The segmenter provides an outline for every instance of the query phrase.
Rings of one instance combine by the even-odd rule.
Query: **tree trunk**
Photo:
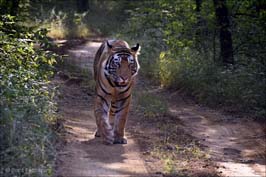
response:
[[[202,48],[202,39],[201,41],[202,29],[203,29],[202,26],[202,22],[201,13],[200,15],[202,0],[195,0],[196,6],[196,10],[195,8],[196,13],[197,21],[195,29],[196,29],[195,34],[196,48],[199,50],[203,49]]]
[[[200,13],[199,12],[201,11],[201,8],[202,0],[196,0],[196,12]]]
[[[229,29],[230,25],[228,14],[228,10],[226,6],[226,0],[213,0],[214,4],[216,17],[220,33],[220,44],[221,56],[223,64],[227,65],[230,64],[234,64],[233,50],[232,41],[232,37],[231,33]]]
[[[19,2],[19,0],[12,0],[12,4],[10,10],[10,15],[15,16],[18,14]]]
[[[80,13],[82,13],[88,10],[89,10],[89,0],[79,0],[75,1],[77,2],[77,11]]]
[[[9,14],[13,16],[16,16],[18,13],[19,5],[19,1],[21,0],[2,0],[2,1],[0,0],[0,13],[1,15],[5,14]]]
[[[198,43],[200,37],[201,31],[202,20],[200,15],[202,0],[195,0],[196,4],[196,8],[195,11],[196,9],[197,22],[196,37]]]

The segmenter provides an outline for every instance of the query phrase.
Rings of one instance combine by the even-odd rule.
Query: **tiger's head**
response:
[[[105,74],[110,81],[117,87],[124,87],[128,85],[131,81],[137,74],[140,67],[138,61],[137,56],[139,53],[140,49],[140,45],[138,44],[137,43],[135,47],[129,48],[128,44],[124,41],[122,41],[118,40],[113,42],[110,44],[108,40],[107,43],[109,53],[108,58],[108,59],[105,66]]]

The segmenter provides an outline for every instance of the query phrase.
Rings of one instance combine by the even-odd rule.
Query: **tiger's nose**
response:
[[[124,77],[119,77],[116,82],[120,84],[124,84],[128,83],[129,80],[127,79],[122,78]]]
[[[119,77],[125,82],[129,82],[127,81],[129,80],[127,76],[122,77],[124,76]]]

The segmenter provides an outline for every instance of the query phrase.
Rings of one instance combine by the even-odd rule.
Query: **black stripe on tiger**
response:
[[[126,90],[120,92],[119,95],[126,93],[131,87],[132,85],[131,83]]]
[[[117,110],[114,112],[115,114],[118,113],[129,106],[130,102],[123,107],[118,110]]]
[[[124,101],[123,102],[127,100],[127,99],[131,97],[131,94],[130,94],[126,97],[115,101],[118,102]]]
[[[113,87],[115,87],[109,78],[106,74],[104,74],[106,79],[107,79],[107,80],[110,86],[111,85]]]
[[[112,94],[108,92],[103,88],[103,87],[100,81],[99,84],[99,85],[101,89],[105,94],[110,95]]]
[[[123,48],[125,47],[121,48],[117,47],[118,48],[114,48],[115,53],[120,54],[127,54],[131,55],[131,53],[129,49],[127,48]]]
[[[106,44],[102,43],[95,56],[95,58],[100,58],[100,57],[102,54],[104,50],[105,46],[105,45]],[[93,63],[94,71],[94,79],[96,80],[98,73],[98,71],[94,68],[96,68],[100,61],[98,60],[94,60],[94,65]]]
[[[117,143],[126,144],[126,139],[124,136],[126,120],[128,115],[131,98],[132,92],[131,94],[132,89],[131,89],[134,84],[135,77],[138,73],[139,65],[137,56],[138,56],[140,48],[139,43],[134,47],[130,48],[126,41],[118,40],[107,40],[109,41],[104,41],[98,50],[95,56],[94,65],[94,78],[96,82],[96,92],[95,107],[94,105],[97,127],[99,131],[100,129],[104,141],[109,144]],[[98,122],[103,122],[104,124],[100,123]]]
[[[106,99],[102,96],[98,94],[96,95],[101,98],[102,102],[103,100],[107,107],[108,106],[109,108],[109,105]]]
[[[116,103],[113,103],[111,104],[112,108],[116,108],[114,109],[119,108],[114,104]]]

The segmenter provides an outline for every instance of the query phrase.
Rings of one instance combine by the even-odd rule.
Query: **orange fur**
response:
[[[124,135],[128,112],[131,99],[131,95],[132,87],[134,83],[134,79],[137,73],[139,66],[137,57],[139,49],[139,45],[133,48],[129,48],[129,46],[125,41],[119,40],[114,40],[112,41],[106,41],[102,43],[96,54],[94,64],[94,77],[96,82],[96,86],[95,90],[96,94],[94,106],[95,114],[96,118],[97,130],[95,136],[101,136],[107,144],[111,144],[116,143],[123,144],[128,143]]]

